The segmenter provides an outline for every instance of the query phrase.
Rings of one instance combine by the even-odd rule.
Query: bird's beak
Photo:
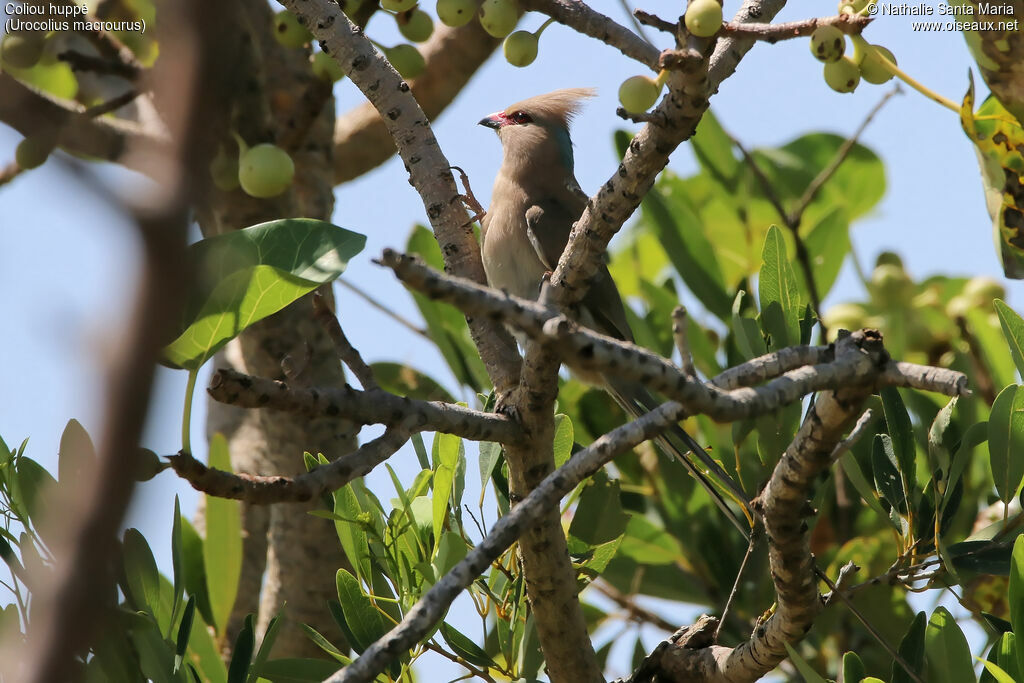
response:
[[[500,128],[502,124],[502,117],[500,113],[495,113],[485,117],[478,122],[478,125],[480,125],[496,130]]]

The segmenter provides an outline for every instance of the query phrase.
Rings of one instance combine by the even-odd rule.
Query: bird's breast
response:
[[[490,287],[505,290],[511,294],[522,298],[537,299],[542,278],[546,270],[537,255],[527,235],[526,208],[525,202],[493,200],[484,221],[482,253],[483,263]]]

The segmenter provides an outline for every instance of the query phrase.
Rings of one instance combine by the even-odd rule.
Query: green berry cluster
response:
[[[823,25],[816,28],[810,37],[810,51],[815,58],[824,63],[823,76],[827,86],[840,93],[849,93],[855,90],[862,79],[868,83],[879,84],[885,83],[893,77],[896,60],[892,52],[883,46],[870,44],[859,35],[852,38],[854,49],[852,57],[846,55],[847,40],[844,32],[834,25]],[[865,11],[871,0],[840,0],[839,7],[840,14],[856,14]]]

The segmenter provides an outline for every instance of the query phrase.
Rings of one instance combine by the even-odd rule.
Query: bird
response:
[[[495,130],[503,148],[503,158],[493,186],[491,202],[481,222],[483,264],[489,286],[524,299],[537,299],[543,279],[554,270],[569,239],[570,231],[587,206],[588,198],[575,178],[573,147],[568,127],[586,99],[597,94],[590,88],[567,88],[525,99],[481,119],[478,124]],[[627,320],[623,301],[606,265],[602,264],[576,310],[577,322],[607,336],[623,341],[634,342]],[[663,450],[678,459],[706,490],[744,535],[749,535],[750,525],[740,521],[711,481],[686,455],[689,450],[717,477],[741,506],[749,507],[747,495],[687,432],[677,425],[656,440]],[[577,373],[583,381],[603,387],[634,419],[648,412],[661,403],[639,382],[593,373]]]

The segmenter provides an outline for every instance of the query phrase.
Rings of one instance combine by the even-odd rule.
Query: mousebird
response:
[[[574,223],[580,218],[589,200],[574,176],[574,158],[569,126],[583,99],[594,96],[592,89],[571,88],[532,97],[482,119],[479,124],[495,130],[503,146],[503,160],[493,187],[491,203],[482,221],[482,258],[489,285],[525,299],[537,299],[544,276],[555,269]],[[578,307],[578,322],[598,332],[618,340],[633,341],[621,297],[607,267],[602,264]],[[746,536],[751,527],[739,519],[707,477],[686,455],[690,450],[720,481],[743,507],[748,505],[748,497],[728,475],[678,424],[656,440],[665,452],[677,458]],[[641,383],[596,373],[581,373],[580,379],[605,388],[628,414],[638,418],[660,404]]]

